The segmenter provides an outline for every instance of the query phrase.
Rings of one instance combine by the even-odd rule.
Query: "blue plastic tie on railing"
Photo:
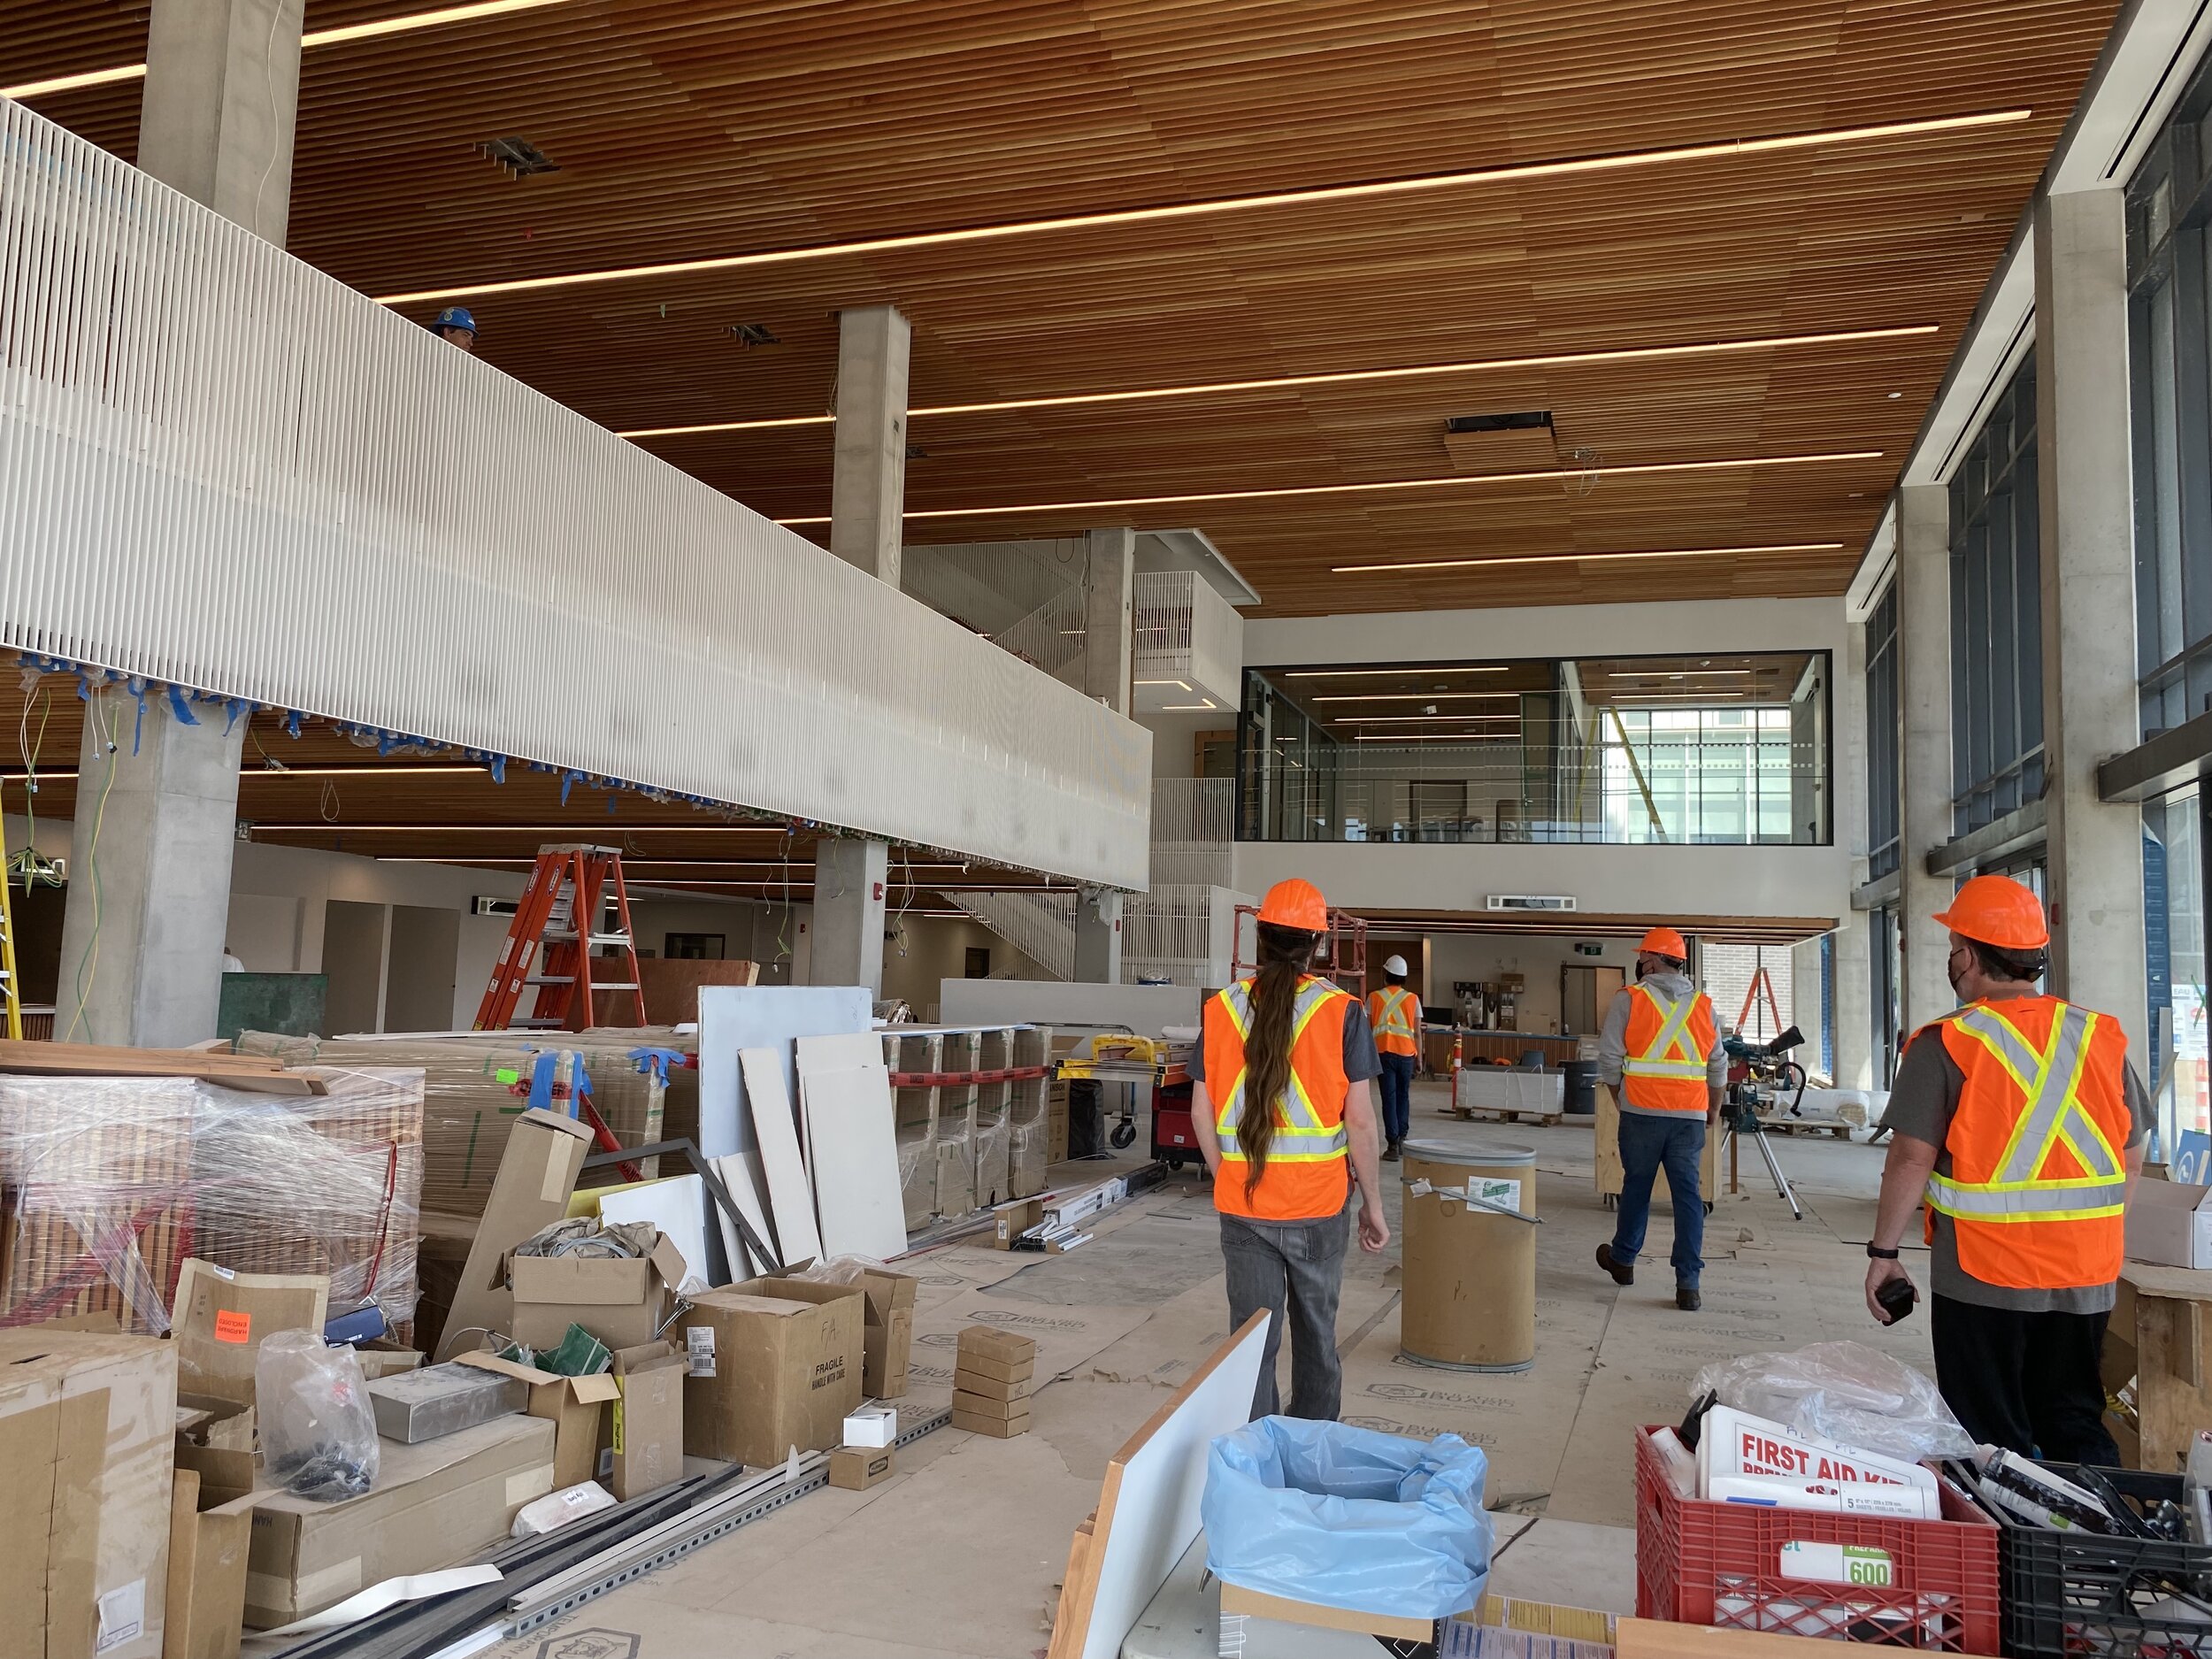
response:
[[[572,786],[583,779],[583,773],[573,770],[562,772],[561,787],[561,803],[565,807]]]
[[[539,1050],[534,1059],[527,1104],[528,1110],[549,1110],[553,1104],[552,1087],[556,1056],[552,1051]],[[577,1115],[572,1099],[568,1104],[568,1115],[572,1118]]]
[[[134,678],[127,682],[127,688],[135,696],[136,709],[134,731],[133,755],[134,758],[139,755],[146,708],[147,682],[142,678]]]
[[[682,1067],[686,1057],[682,1050],[649,1046],[628,1050],[628,1056],[634,1064],[639,1075],[654,1075],[664,1085],[668,1082],[670,1071]]]
[[[255,705],[247,699],[233,697],[225,701],[228,715],[225,730],[226,738],[229,735],[242,718],[249,718]]]
[[[302,712],[296,710],[290,710],[287,711],[284,728],[288,735],[296,740],[302,736]]]
[[[180,725],[196,726],[200,724],[196,717],[191,712],[188,696],[184,687],[172,684],[166,689],[173,713]]]

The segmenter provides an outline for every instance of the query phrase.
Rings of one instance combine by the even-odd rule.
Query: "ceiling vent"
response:
[[[561,169],[535,145],[519,137],[506,137],[480,142],[476,147],[479,153],[497,165],[513,180],[555,173]]]
[[[1548,912],[1573,912],[1577,908],[1577,902],[1573,896],[1559,895],[1491,895],[1486,897],[1486,908],[1491,911]]]
[[[1541,410],[1450,417],[1445,422],[1444,444],[1453,465],[1461,472],[1480,473],[1553,470],[1558,464],[1558,449],[1552,411]]]

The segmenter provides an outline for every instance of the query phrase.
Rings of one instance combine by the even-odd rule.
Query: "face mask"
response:
[[[1963,973],[1955,966],[1960,953],[1955,950],[1947,963],[1947,977],[1955,995],[1963,996],[1961,986]]]

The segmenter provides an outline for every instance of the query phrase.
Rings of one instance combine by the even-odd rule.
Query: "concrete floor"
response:
[[[933,1406],[949,1398],[956,1332],[980,1321],[1036,1336],[1041,1379],[1031,1433],[1003,1442],[943,1428],[902,1453],[897,1475],[866,1494],[826,1489],[580,1611],[560,1624],[491,1650],[503,1659],[672,1659],[706,1652],[737,1659],[1016,1659],[1045,1652],[1050,1606],[1074,1525],[1096,1505],[1107,1458],[1228,1332],[1214,1213],[1205,1184],[1187,1173],[1100,1221],[1094,1243],[1062,1258],[945,1246],[901,1264],[921,1278],[910,1406]],[[1488,1500],[1502,1525],[1491,1588],[1507,1595],[1632,1612],[1634,1595],[1631,1428],[1680,1417],[1697,1368],[1741,1353],[1850,1336],[1929,1368],[1924,1318],[1889,1333],[1874,1325],[1863,1306],[1863,1251],[1883,1156],[1880,1148],[1805,1136],[1776,1141],[1808,1215],[1795,1223],[1747,1148],[1740,1195],[1721,1194],[1707,1227],[1703,1311],[1677,1311],[1665,1259],[1672,1229],[1663,1204],[1655,1216],[1638,1284],[1617,1289],[1590,1259],[1613,1223],[1594,1192],[1590,1127],[1460,1124],[1440,1114],[1443,1085],[1417,1085],[1414,1134],[1452,1143],[1517,1142],[1539,1151],[1538,1360],[1525,1374],[1473,1375],[1415,1366],[1398,1357],[1399,1255],[1351,1256],[1340,1318],[1347,1421],[1418,1437],[1455,1432],[1489,1454]],[[1055,1171],[1059,1187],[1102,1177],[1117,1166],[1095,1162]]]

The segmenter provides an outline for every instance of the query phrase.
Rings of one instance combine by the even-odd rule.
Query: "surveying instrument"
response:
[[[1786,1110],[1796,1116],[1808,1082],[1803,1068],[1786,1056],[1805,1041],[1800,1029],[1793,1025],[1766,1044],[1754,1043],[1734,1034],[1725,1038],[1723,1044],[1730,1058],[1729,1081],[1720,1116],[1726,1127],[1732,1192],[1737,1186],[1737,1144],[1740,1137],[1747,1137],[1759,1148],[1778,1195],[1788,1203],[1795,1218],[1801,1221],[1805,1214],[1782,1167],[1759,1112],[1762,1107],[1782,1110],[1782,1098],[1793,1084],[1795,1092]]]

